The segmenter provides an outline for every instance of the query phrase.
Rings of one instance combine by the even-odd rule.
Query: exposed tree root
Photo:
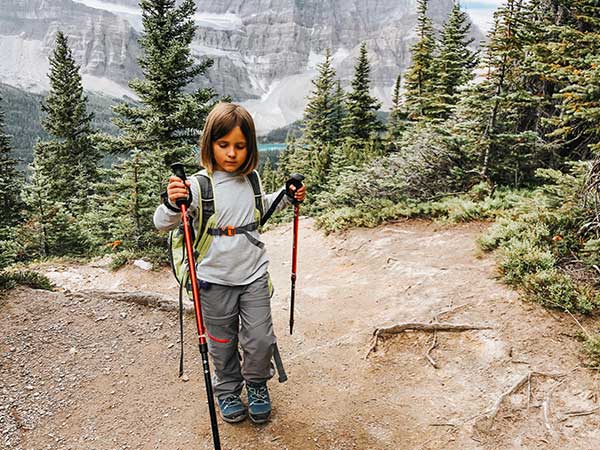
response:
[[[563,414],[561,415],[563,416],[559,418],[560,423],[561,422],[568,420],[569,418],[581,416],[585,416],[593,414],[599,411],[600,411],[600,407],[597,407],[590,410],[582,410],[570,411]]]
[[[439,368],[436,361],[432,358],[431,354],[431,351],[437,347],[437,331],[433,331],[433,339],[432,343],[427,352],[425,355],[426,358],[435,369]]]
[[[553,436],[555,436],[555,431],[552,424],[551,419],[550,404],[552,395],[556,389],[564,382],[560,381],[554,385],[547,393],[542,404],[544,419],[545,426],[548,432]]]
[[[408,323],[401,323],[390,327],[376,328],[373,333],[373,337],[371,340],[371,345],[365,357],[367,359],[371,352],[376,352],[379,339],[389,335],[398,334],[407,331],[418,331],[435,332],[439,331],[454,332],[459,332],[473,330],[493,329],[493,327],[488,326],[465,324],[439,323],[406,322]]]
[[[435,359],[431,356],[431,352],[437,347],[438,343],[437,334],[437,330],[433,332],[433,336],[432,343],[425,355],[425,357],[430,364],[436,369],[440,368]],[[439,323],[440,321],[439,317],[446,314],[449,314],[467,306],[470,304],[464,304],[454,307],[450,307],[436,314],[433,319],[433,323]]]
[[[92,297],[123,302],[134,303],[144,306],[152,307],[164,310],[178,310],[178,300],[166,295],[154,292],[142,292],[116,291],[94,290],[83,290],[71,293],[73,296]],[[193,312],[194,305],[185,297],[183,304],[185,312]]]
[[[564,378],[565,374],[559,374],[531,371],[519,378],[508,390],[501,394],[492,407],[483,413],[471,418],[476,420],[475,428],[481,431],[489,431],[492,427],[497,416],[504,401],[517,392],[527,383],[528,389],[527,393],[529,406],[531,395],[531,379],[536,376],[558,379]],[[546,396],[542,406],[544,410],[544,418],[546,427],[549,431],[553,431],[549,416],[549,412],[551,396],[553,392],[563,381],[554,386]]]

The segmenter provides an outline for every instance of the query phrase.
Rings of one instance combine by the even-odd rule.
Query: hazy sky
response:
[[[462,9],[468,12],[474,23],[478,25],[482,32],[486,33],[491,28],[493,11],[504,2],[500,0],[464,0],[460,2]]]

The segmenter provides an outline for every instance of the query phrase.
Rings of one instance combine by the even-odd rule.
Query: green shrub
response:
[[[555,266],[556,261],[552,253],[546,250],[542,250],[530,241],[513,239],[502,249],[501,257],[499,267],[503,275],[504,281],[511,285],[517,285],[521,283],[526,276],[536,272],[551,269]]]
[[[600,370],[600,335],[586,337],[584,344],[584,347],[588,356],[589,360],[588,365],[592,368]]]
[[[591,313],[598,305],[598,300],[592,290],[583,286],[579,286],[567,275],[554,268],[551,268],[531,273],[522,278],[522,282],[523,290],[530,299],[539,303],[547,307],[579,312],[587,314]]]
[[[54,286],[50,280],[44,275],[34,271],[25,270],[21,271],[0,271],[0,291],[5,291],[13,288],[19,285],[27,286],[38,289],[52,290]]]
[[[529,195],[524,191],[499,190],[490,197],[477,202],[468,194],[457,196],[450,196],[436,200],[424,202],[403,198],[392,199],[372,197],[368,201],[358,202],[351,206],[328,207],[324,209],[320,215],[316,217],[316,223],[327,232],[340,231],[355,226],[375,227],[383,223],[404,218],[418,218],[433,219],[444,222],[453,223],[495,219],[506,210],[512,208]]]
[[[486,234],[478,239],[479,246],[486,251],[500,249],[499,266],[507,283],[516,286],[521,286],[529,297],[546,306],[560,308],[589,313],[599,306],[596,295],[585,279],[577,281],[561,270],[561,266],[575,263],[581,265],[581,260],[591,265],[599,261],[600,242],[595,235],[586,236],[582,224],[589,223],[595,212],[583,199],[584,183],[589,166],[585,164],[572,165],[570,174],[554,170],[544,169],[537,172],[538,176],[547,182],[536,190],[532,196],[499,218]],[[582,258],[577,257],[581,252]]]
[[[168,252],[165,248],[159,247],[150,247],[143,250],[137,250],[125,249],[112,254],[112,260],[110,266],[111,271],[117,270],[124,265],[137,259],[143,259],[148,262],[152,263],[155,268],[169,264]]]
[[[585,243],[582,252],[583,259],[585,263],[589,266],[597,265],[596,266],[600,265],[600,239],[591,239]]]
[[[132,260],[132,253],[128,251],[122,251],[114,255],[113,255],[109,266],[112,271],[116,271],[117,270],[128,263],[131,258]]]

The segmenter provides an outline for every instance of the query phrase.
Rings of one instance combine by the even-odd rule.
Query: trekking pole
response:
[[[204,324],[202,315],[200,298],[196,274],[194,257],[193,244],[191,234],[191,225],[188,218],[187,210],[189,206],[189,199],[179,199],[175,202],[181,211],[187,257],[189,275],[192,289],[196,321],[199,339],[199,347],[202,361],[207,398],[211,423],[213,441],[215,450],[221,450],[214,400],[211,381],[208,357],[208,349]],[[179,163],[175,163],[171,165],[172,172],[184,182],[187,181],[183,164]]]
[[[291,286],[290,313],[289,325],[290,329],[290,335],[293,334],[294,318],[295,289],[297,261],[297,246],[298,230],[299,214],[300,202],[298,201],[292,196],[292,202],[294,206],[293,238],[292,261]],[[286,183],[286,191],[291,192],[295,192],[302,187],[302,181],[305,176],[298,174],[292,174],[290,178]],[[295,186],[296,190],[292,191],[289,189],[291,185]]]

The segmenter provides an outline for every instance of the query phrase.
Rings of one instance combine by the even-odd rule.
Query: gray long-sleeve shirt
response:
[[[211,246],[202,260],[197,265],[197,275],[199,279],[218,284],[232,286],[245,285],[254,281],[267,272],[269,262],[265,248],[260,248],[254,244],[243,234],[232,236],[214,236]],[[229,225],[237,227],[249,224],[255,221],[254,216],[255,203],[253,189],[247,177],[222,171],[215,171],[213,175],[215,206],[217,217],[217,228]],[[180,213],[169,210],[166,206],[161,204],[156,210],[154,216],[154,223],[157,229],[164,231],[172,230],[180,224]],[[190,210],[194,211],[198,206],[199,193],[195,184],[191,182],[192,200]],[[274,193],[263,195],[264,206],[266,212],[282,189]],[[278,211],[291,203],[285,195],[275,211]],[[251,235],[258,240],[261,240],[258,231],[252,231]]]

